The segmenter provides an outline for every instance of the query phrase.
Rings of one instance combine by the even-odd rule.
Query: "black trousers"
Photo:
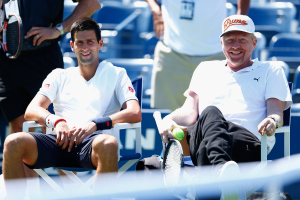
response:
[[[192,161],[195,166],[208,165],[220,166],[226,162],[232,160],[238,163],[245,162],[260,161],[261,153],[261,144],[258,138],[253,133],[242,127],[226,120],[220,110],[214,106],[210,106],[204,109],[195,125],[189,128],[187,138],[190,148],[190,152]]]

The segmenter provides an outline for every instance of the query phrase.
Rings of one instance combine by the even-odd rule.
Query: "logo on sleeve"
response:
[[[50,85],[51,84],[46,84],[45,83],[44,88],[49,89]]]
[[[128,87],[130,92],[134,93],[134,89],[133,88],[129,86],[130,87]]]

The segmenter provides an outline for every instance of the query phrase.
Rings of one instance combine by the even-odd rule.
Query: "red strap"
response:
[[[62,119],[57,119],[54,124],[54,127],[56,127],[56,125],[59,121],[63,121],[66,122],[66,120],[61,118]]]

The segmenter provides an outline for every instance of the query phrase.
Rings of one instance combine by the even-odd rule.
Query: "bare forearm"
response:
[[[110,117],[111,118],[113,126],[118,123],[125,123],[123,122],[132,123],[136,123],[141,122],[141,118],[142,119],[140,110],[135,111],[133,110],[129,110],[125,109],[127,110],[123,110],[108,117]]]
[[[35,121],[40,124],[43,125],[45,125],[45,118],[50,114],[52,114],[49,111],[41,107],[31,107],[29,106],[26,111],[25,113],[25,117],[24,117],[26,121]]]
[[[197,120],[197,113],[195,111],[191,109],[189,110],[183,107],[180,107],[182,108],[177,109],[173,112],[165,117],[166,119],[168,118],[172,120],[177,124],[183,126],[189,126],[195,124]]]
[[[47,97],[43,95],[37,94],[30,103],[27,108],[25,114],[25,120],[30,121],[35,121],[42,125],[45,125],[45,118],[50,114],[51,114],[47,109],[51,102],[50,101]]]
[[[250,0],[238,0],[237,7],[237,14],[240,15],[247,15],[249,10],[250,4]]]
[[[84,17],[89,17],[96,11],[101,8],[101,5],[98,0],[80,0],[80,1],[76,7],[75,8],[71,15],[62,22],[64,28],[64,32],[68,32],[70,30],[71,26],[76,20],[81,18]]]
[[[138,101],[134,100],[130,100],[126,102],[125,102],[122,107],[123,109],[120,111],[116,113],[109,116],[112,121],[112,125],[114,126],[114,124],[127,122],[128,123],[136,123],[141,121],[142,120],[141,111]]]
[[[155,10],[160,9],[159,4],[154,0],[145,0],[148,4],[150,8],[152,11]]]

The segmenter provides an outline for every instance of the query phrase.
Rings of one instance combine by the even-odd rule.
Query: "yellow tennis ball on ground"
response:
[[[179,140],[179,141],[183,139],[184,135],[184,131],[180,128],[177,128],[173,129],[172,133],[175,139]]]

